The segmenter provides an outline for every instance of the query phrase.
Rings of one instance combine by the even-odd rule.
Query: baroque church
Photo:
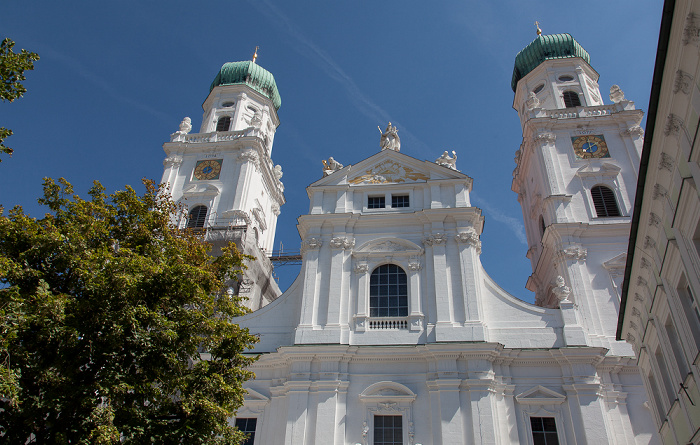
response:
[[[249,444],[637,444],[660,443],[631,346],[615,339],[633,203],[643,140],[642,114],[617,86],[610,89],[610,103],[605,104],[588,53],[569,34],[539,35],[516,56],[511,85],[523,135],[511,186],[522,208],[532,270],[526,286],[536,294],[535,306],[507,294],[482,268],[480,235],[485,221],[480,209],[471,205],[472,178],[458,169],[456,153],[446,153],[434,161],[403,155],[397,129],[390,124],[383,132],[375,155],[344,167],[332,158],[323,162],[323,176],[308,186],[309,213],[298,218],[302,267],[297,279],[282,295],[273,278],[270,260],[277,218],[285,201],[281,167],[273,165],[271,155],[281,99],[273,75],[253,61],[225,63],[211,85],[199,133],[194,133],[188,117],[164,146],[166,157],[162,182],[169,185],[173,198],[188,209],[179,224],[201,230],[216,249],[229,240],[257,259],[231,291],[247,296],[252,312],[235,320],[261,338],[252,352],[260,358],[251,368],[257,377],[247,382],[245,402],[231,421],[250,434]]]

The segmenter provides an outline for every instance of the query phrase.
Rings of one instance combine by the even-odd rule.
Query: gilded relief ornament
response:
[[[354,178],[349,181],[352,184],[368,183],[370,184],[393,183],[401,183],[409,181],[427,181],[429,178],[422,173],[416,172],[409,167],[400,164],[392,160],[387,160],[378,164],[367,170],[361,175]]]

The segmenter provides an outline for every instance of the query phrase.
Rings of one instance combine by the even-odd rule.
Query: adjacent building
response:
[[[698,138],[700,107],[700,1],[678,0],[665,2],[637,191],[617,335],[633,345],[650,400],[650,405],[662,442],[668,444],[700,444],[700,295],[700,196],[697,188],[700,183],[700,145]]]

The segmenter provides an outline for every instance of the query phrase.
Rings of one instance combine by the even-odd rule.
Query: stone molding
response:
[[[338,236],[331,239],[329,244],[332,248],[339,249],[350,249],[354,247],[355,243],[354,239],[351,239],[346,237],[342,237]]]
[[[431,246],[436,245],[440,245],[445,244],[447,240],[447,236],[442,232],[436,232],[436,233],[426,236],[423,240],[424,243]]]
[[[644,130],[641,126],[637,125],[633,125],[635,126],[630,127],[622,132],[622,135],[625,136],[642,137],[644,134]]]
[[[553,144],[556,140],[556,134],[548,132],[545,132],[538,134],[533,137],[533,141],[536,142],[544,144]]]
[[[682,119],[674,114],[669,114],[664,130],[664,134],[667,136],[678,136],[683,125]]]
[[[259,162],[259,155],[253,150],[245,150],[240,153],[237,159],[241,162],[250,162],[255,163],[256,167]]]
[[[478,254],[481,254],[481,243],[480,238],[477,232],[473,227],[469,227],[464,231],[458,233],[455,238],[458,243],[465,243],[470,245],[476,249]]]
[[[679,69],[676,74],[673,91],[674,94],[678,93],[679,91],[688,96],[691,93],[692,89],[693,76]]]
[[[693,13],[689,13],[686,19],[686,24],[683,30],[683,37],[682,42],[684,46],[685,46],[691,43],[697,46],[700,41],[700,25],[698,22],[698,16]]]
[[[183,160],[184,159],[178,156],[172,156],[170,157],[166,157],[163,162],[164,167],[167,168],[171,167],[176,168],[177,168],[182,164]]]
[[[301,246],[301,252],[302,254],[310,250],[318,250],[322,245],[322,241],[320,238],[310,237],[305,240],[304,241]]]
[[[557,253],[557,258],[561,260],[582,260],[586,259],[587,255],[587,249],[580,246],[572,246],[559,250]]]

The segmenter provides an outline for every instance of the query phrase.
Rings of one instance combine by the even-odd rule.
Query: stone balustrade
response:
[[[384,317],[380,318],[368,318],[368,326],[370,330],[387,330],[408,329],[408,321],[406,317]]]

